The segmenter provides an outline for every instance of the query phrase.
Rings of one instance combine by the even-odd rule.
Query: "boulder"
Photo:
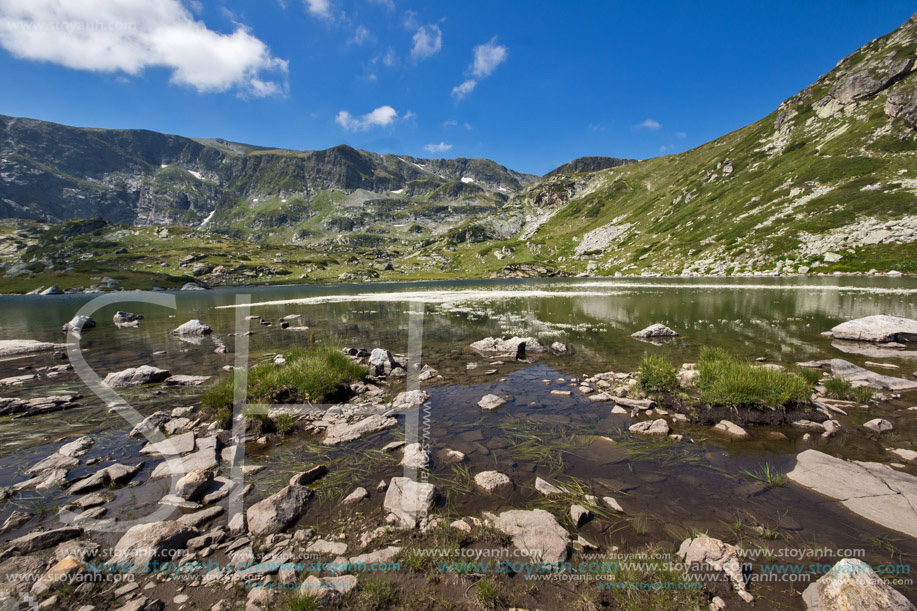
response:
[[[374,348],[370,354],[369,359],[370,373],[376,375],[388,375],[393,369],[402,367],[401,363],[396,360],[390,351],[380,348]]]
[[[289,481],[289,485],[294,486],[305,486],[312,483],[325,476],[328,472],[327,466],[323,465],[319,465],[299,473],[291,477]]]
[[[116,562],[134,562],[135,570],[141,568],[143,564],[149,561],[162,558],[168,560],[173,560],[171,553],[185,548],[188,540],[197,535],[197,530],[193,528],[175,521],[162,521],[133,526],[124,533],[114,548],[112,560]]]
[[[188,501],[198,501],[210,486],[214,478],[214,472],[207,470],[196,470],[188,473],[181,477],[175,484],[173,491],[174,494]]]
[[[632,433],[663,436],[668,434],[670,430],[669,426],[665,419],[660,418],[653,421],[645,421],[630,426],[628,430]]]
[[[575,527],[579,528],[592,518],[592,512],[588,509],[579,504],[575,504],[570,507],[570,513],[571,519]]]
[[[478,341],[471,344],[470,347],[483,355],[499,354],[511,356],[517,358],[524,358],[526,354],[531,353],[531,354],[544,353],[546,349],[533,337],[514,337],[508,339],[489,337]]]
[[[188,336],[201,336],[211,334],[213,330],[209,326],[197,319],[192,319],[176,328],[172,332],[173,335]]]
[[[87,436],[83,436],[65,444],[58,449],[58,453],[64,456],[72,457],[76,458],[85,455],[91,448],[94,442],[92,438]]]
[[[419,482],[403,477],[396,477],[391,479],[383,504],[384,508],[399,518],[401,525],[407,528],[414,528],[418,521],[423,519],[427,516],[437,497],[438,493],[434,485],[426,482]]]
[[[834,500],[849,510],[880,525],[912,537],[917,537],[917,477],[897,470],[885,464],[842,460],[810,448],[798,454],[796,467],[786,475],[789,480]]]
[[[49,295],[63,295],[65,292],[56,285],[53,285],[48,288],[38,293],[40,295],[44,296]]]
[[[354,423],[338,423],[328,427],[325,438],[322,443],[327,446],[331,446],[361,438],[386,429],[396,426],[398,421],[393,417],[375,414]]]
[[[280,532],[290,526],[300,518],[307,507],[313,491],[306,486],[288,486],[273,495],[251,506],[246,513],[249,531],[256,535],[266,535]]]
[[[491,493],[503,488],[512,487],[512,480],[506,475],[497,471],[486,471],[476,474],[474,478],[475,484],[486,492]]]
[[[905,597],[890,586],[867,564],[858,559],[845,558],[836,563],[833,568],[804,590],[802,597],[807,609],[811,611],[917,611],[915,607]]]
[[[119,372],[109,373],[102,382],[102,385],[112,388],[118,388],[138,386],[140,385],[161,382],[170,377],[171,373],[169,371],[150,366],[145,365],[140,367],[126,369]]]
[[[664,325],[659,323],[656,323],[632,334],[631,337],[640,338],[678,337],[678,333]]]
[[[341,505],[345,505],[357,503],[369,497],[369,493],[365,488],[361,487],[357,487],[347,496],[341,501]]]
[[[493,411],[501,407],[506,404],[505,400],[498,396],[493,394],[487,394],[478,401],[477,406],[484,411]]]
[[[533,510],[511,510],[492,517],[494,528],[512,537],[513,545],[524,553],[529,560],[534,562],[559,563],[567,559],[569,534],[557,521],[551,513],[541,509]]]
[[[894,316],[884,315],[874,315],[841,323],[830,330],[831,335],[836,339],[875,342],[879,343],[917,341],[917,320]]]
[[[546,496],[564,494],[566,491],[537,476],[534,485],[534,486],[537,491]]]
[[[157,411],[147,417],[131,429],[129,433],[129,437],[140,437],[149,436],[171,418],[167,412],[161,411]]]
[[[63,325],[62,330],[65,333],[72,332],[79,333],[80,331],[90,329],[96,327],[96,322],[88,316],[78,315],[73,318],[68,322]]]
[[[568,349],[567,345],[558,341],[552,342],[551,348],[555,353],[560,354],[567,353]]]
[[[10,548],[24,555],[29,554],[35,551],[46,549],[57,545],[64,541],[76,538],[82,535],[82,529],[75,527],[64,527],[50,530],[33,532],[18,538],[11,540],[8,544]]]

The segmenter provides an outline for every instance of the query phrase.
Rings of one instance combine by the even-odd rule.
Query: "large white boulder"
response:
[[[884,315],[873,315],[842,323],[832,328],[830,332],[835,339],[877,342],[883,343],[888,342],[917,341],[917,320],[894,316]]]
[[[891,587],[867,564],[858,559],[845,558],[836,563],[832,569],[806,588],[803,593],[803,601],[809,611],[917,611],[917,608],[902,595]]]

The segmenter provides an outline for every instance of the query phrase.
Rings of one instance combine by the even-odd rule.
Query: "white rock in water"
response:
[[[638,338],[663,337],[677,337],[678,333],[664,325],[659,323],[657,323],[632,334],[631,337]]]
[[[390,483],[383,503],[383,507],[397,516],[403,527],[414,528],[418,521],[426,517],[438,495],[436,488],[433,484],[415,481],[404,477],[393,477]]]
[[[749,437],[749,434],[741,427],[727,420],[723,420],[713,427],[714,429],[734,439],[745,439]]]
[[[88,316],[78,315],[63,325],[62,330],[65,333],[72,331],[77,332],[96,327],[96,322]]]
[[[876,432],[881,433],[890,431],[894,429],[892,423],[887,420],[879,418],[877,418],[867,422],[862,425],[866,428]]]
[[[5,358],[58,350],[65,350],[68,344],[58,344],[33,340],[0,340],[0,358]]]
[[[890,342],[917,341],[917,320],[887,315],[874,315],[842,323],[832,328],[830,332],[835,339],[864,341],[885,343]]]
[[[890,586],[867,564],[858,559],[844,558],[837,563],[829,571],[805,589],[802,596],[807,609],[811,611],[831,611],[835,610],[866,611],[917,611],[915,607],[905,597]]]
[[[485,471],[476,474],[474,478],[476,485],[489,493],[508,486],[512,486],[512,480],[506,475],[497,471]]]
[[[517,356],[522,356],[527,353],[541,353],[545,352],[544,347],[533,337],[515,337],[507,339],[488,337],[473,343],[469,346],[474,350],[483,354],[494,353],[507,354]]]
[[[554,485],[537,476],[534,485],[536,490],[544,495],[548,496],[562,494],[566,491]]]
[[[493,411],[501,407],[506,404],[505,400],[498,396],[493,394],[489,394],[482,397],[477,404],[479,408],[485,411]]]
[[[427,469],[430,464],[430,453],[419,443],[412,443],[405,446],[403,459],[400,464],[405,467],[412,469]]]
[[[633,433],[652,435],[668,435],[670,429],[667,422],[664,419],[660,418],[656,420],[641,422],[630,426],[628,430]]]
[[[173,335],[181,335],[200,336],[212,333],[212,329],[206,324],[197,319],[192,319],[176,328],[172,332]]]
[[[115,372],[108,374],[102,382],[103,386],[114,388],[130,387],[153,383],[161,382],[172,376],[169,371],[150,366],[145,365],[137,368],[129,368],[119,372]]]

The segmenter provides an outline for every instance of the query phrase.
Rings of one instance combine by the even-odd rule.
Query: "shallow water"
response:
[[[501,281],[304,286],[227,289],[175,294],[176,310],[129,301],[138,294],[124,293],[125,302],[104,307],[94,316],[100,326],[85,333],[81,343],[87,362],[100,374],[149,363],[177,374],[226,375],[220,367],[233,364],[236,332],[249,330],[252,360],[309,343],[312,331],[318,343],[407,351],[411,307],[423,309],[423,361],[438,369],[445,379],[423,386],[432,393],[427,422],[435,464],[430,479],[445,491],[444,509],[461,516],[510,507],[551,506],[531,488],[535,476],[617,498],[628,515],[601,515],[578,532],[604,548],[634,546],[651,541],[678,542],[694,530],[743,544],[865,549],[869,563],[905,562],[917,553],[916,541],[873,525],[794,485],[766,488],[745,473],[768,463],[785,472],[793,468],[795,454],[810,446],[847,458],[887,461],[880,444],[868,439],[843,435],[826,442],[804,443],[801,432],[787,431],[788,441],[765,440],[763,427],[748,441],[729,443],[702,427],[678,426],[693,444],[634,439],[626,432],[630,417],[610,415],[610,404],[588,402],[567,380],[606,371],[633,371],[643,357],[658,353],[677,363],[694,361],[701,346],[720,346],[740,356],[785,364],[811,359],[844,358],[862,366],[868,360],[896,364],[900,369],[875,371],[909,378],[917,368],[917,351],[884,355],[828,340],[820,334],[844,320],[880,313],[917,318],[917,280],[908,278],[781,278],[773,279],[704,279]],[[62,440],[89,433],[98,439],[90,454],[134,464],[141,442],[125,436],[130,424],[107,408],[74,374],[0,390],[1,396],[43,396],[60,392],[81,392],[81,407],[35,418],[0,421],[0,485],[26,479],[20,472],[55,449]],[[401,474],[395,458],[372,451],[405,434],[403,426],[335,449],[318,448],[312,439],[297,438],[248,457],[270,468],[253,477],[257,496],[306,466],[322,461],[348,475],[319,485],[319,502],[310,510],[309,521],[332,520],[337,500],[359,484],[373,492],[377,481]],[[0,297],[0,338],[65,341],[59,327],[94,296]],[[489,335],[535,335],[545,346],[558,339],[572,348],[566,356],[547,355],[497,366],[467,349],[468,343]],[[458,492],[463,474],[436,462],[435,452],[443,447],[464,451],[469,472],[496,468],[509,474],[516,485],[513,493],[487,498]],[[902,409],[917,404],[917,392],[875,408],[851,414],[846,423],[857,424],[880,415],[894,421],[896,441],[915,443],[917,414]],[[194,404],[201,390],[142,388],[122,394],[141,413]],[[122,509],[142,515],[167,484],[154,483],[120,491],[109,516]],[[0,508],[0,521],[14,508],[32,508],[66,501],[65,493],[22,493]],[[212,326],[215,335],[196,345],[171,336],[169,330],[194,317]],[[676,340],[660,346],[631,339],[629,334],[658,321],[680,332]],[[19,375],[21,367],[59,364],[49,355],[0,362],[0,377]],[[249,311],[275,323],[268,328],[253,322],[237,329],[239,295],[249,295]],[[495,413],[482,414],[474,404],[485,393],[510,396],[512,401]],[[110,316],[118,309],[144,314],[140,328],[114,328]],[[794,608],[800,603],[779,586],[765,595]],[[281,330],[278,319],[289,314],[302,316],[290,323],[309,330]],[[777,543],[753,532],[757,526],[779,534]],[[551,396],[551,389],[572,389],[573,397]],[[213,353],[220,341],[230,349],[228,354]],[[81,466],[70,478],[92,470]],[[147,460],[146,474],[156,465]]]

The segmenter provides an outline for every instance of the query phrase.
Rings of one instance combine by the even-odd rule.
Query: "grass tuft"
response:
[[[835,376],[825,379],[823,383],[828,396],[838,399],[849,399],[852,395],[852,386],[850,382],[842,378]]]
[[[794,373],[759,366],[737,360],[718,349],[704,349],[698,363],[699,376],[696,383],[701,392],[701,399],[709,404],[736,407],[775,408],[807,401],[809,386],[805,379]]]
[[[665,358],[657,356],[651,356],[646,358],[641,363],[636,378],[640,386],[644,391],[653,392],[673,391],[679,386],[675,367]]]

